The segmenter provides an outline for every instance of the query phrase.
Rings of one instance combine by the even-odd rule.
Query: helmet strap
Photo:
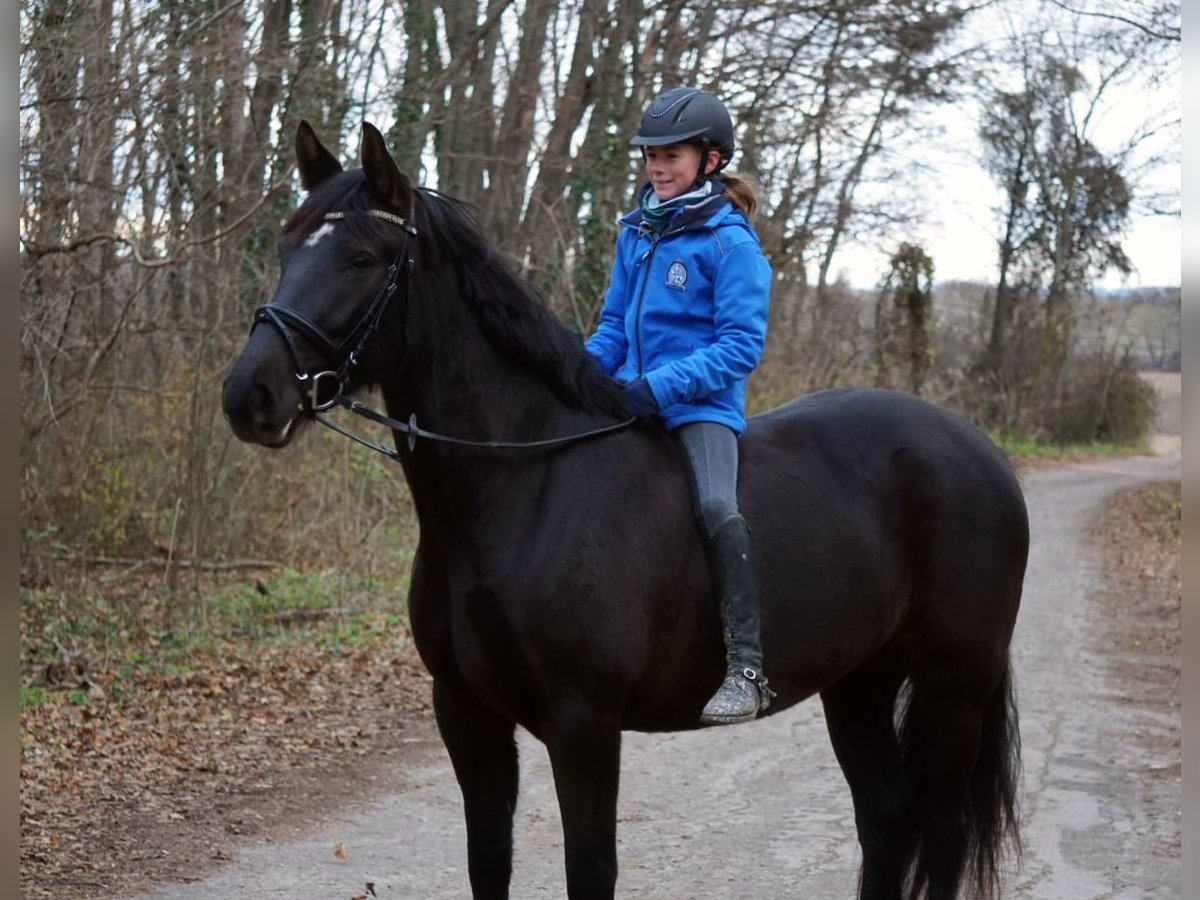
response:
[[[700,150],[701,159],[697,175],[696,183],[701,184],[718,175],[724,167],[724,162],[716,145],[710,139],[695,143]],[[718,150],[718,162],[711,172],[708,169],[709,157],[714,150]]]
[[[700,161],[695,184],[703,184],[709,179],[709,173],[707,172],[709,155],[713,148],[712,141],[704,140],[697,143],[700,153]]]

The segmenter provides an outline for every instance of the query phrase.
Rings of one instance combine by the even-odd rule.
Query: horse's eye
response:
[[[357,270],[364,270],[369,268],[373,265],[374,261],[371,257],[363,254],[356,254],[350,258],[350,266]]]

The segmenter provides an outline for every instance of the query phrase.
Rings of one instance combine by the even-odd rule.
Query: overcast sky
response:
[[[909,150],[909,155],[938,173],[931,179],[936,186],[920,198],[927,210],[917,230],[901,239],[918,241],[927,249],[935,262],[936,280],[994,281],[997,273],[997,244],[1000,221],[995,209],[1002,204],[1002,195],[978,163],[980,155],[977,112],[958,105],[939,110],[935,120],[944,132],[941,139]],[[1136,270],[1127,278],[1110,271],[1098,285],[1106,288],[1175,285],[1181,284],[1182,232],[1180,217],[1134,215],[1123,245]],[[1093,140],[1102,152],[1111,152],[1130,138],[1152,114],[1179,115],[1181,100],[1181,74],[1178,65],[1173,75],[1152,89],[1140,84],[1113,93],[1094,129]],[[892,238],[888,247],[846,246],[835,257],[834,271],[842,270],[852,286],[871,289],[887,269],[887,250],[898,241]],[[1177,132],[1153,147],[1159,151],[1175,151],[1175,162],[1158,169],[1142,186],[1176,194],[1181,191],[1182,167]],[[1028,4],[1012,0],[992,8],[1007,21],[1001,22],[987,10],[972,20],[971,33],[1001,34],[1013,24],[1013,12]]]

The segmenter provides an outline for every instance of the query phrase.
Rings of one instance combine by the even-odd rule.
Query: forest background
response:
[[[57,566],[110,566],[110,575],[89,579],[88,609],[113,612],[110,585],[129,574],[153,575],[156,624],[207,621],[212,603],[204,573],[247,570],[355,573],[329,601],[404,582],[415,541],[415,520],[399,469],[347,442],[313,432],[283,455],[238,444],[220,416],[220,381],[244,340],[252,311],[273,292],[279,224],[301,199],[291,146],[297,122],[306,118],[349,165],[355,160],[360,122],[375,121],[414,180],[471,202],[483,227],[571,329],[584,336],[594,327],[610,264],[617,215],[631,204],[640,172],[627,142],[651,96],[681,82],[715,90],[730,104],[739,133],[733,169],[756,180],[764,201],[755,222],[775,271],[769,351],[751,386],[755,411],[822,387],[862,383],[899,387],[948,405],[978,422],[1006,446],[1103,442],[1136,447],[1152,422],[1154,400],[1134,369],[1180,367],[1180,287],[1096,290],[1133,267],[1122,244],[1135,218],[1180,215],[1179,187],[1161,174],[1179,165],[1179,97],[1180,23],[1178,2],[872,0],[652,3],[641,0],[22,0],[20,16],[21,530],[23,610],[44,602]],[[964,152],[997,189],[979,200],[978,220],[993,222],[995,277],[986,283],[938,280],[938,259],[918,236],[944,181],[918,160],[951,118],[978,137]],[[839,252],[864,244],[888,250],[878,272],[838,272]],[[1105,110],[1132,90],[1145,98],[1144,114],[1115,136]],[[260,593],[289,593],[259,581]]]

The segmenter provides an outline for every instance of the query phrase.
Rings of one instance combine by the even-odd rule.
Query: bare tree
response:
[[[734,167],[760,184],[763,203],[755,221],[775,270],[770,355],[782,368],[780,393],[870,374],[869,311],[838,278],[833,261],[848,241],[896,242],[918,213],[908,199],[877,188],[902,170],[930,107],[955,101],[973,51],[956,38],[972,7],[955,0],[772,0],[766,3],[667,0],[305,0],[160,0],[21,0],[21,517],[39,534],[52,524],[71,543],[98,551],[125,544],[219,555],[244,542],[269,555],[285,541],[315,540],[312,512],[336,506],[337,488],[323,468],[329,448],[316,438],[285,463],[233,445],[217,408],[221,376],[276,276],[274,242],[281,219],[300,199],[290,144],[297,121],[308,118],[348,161],[362,118],[385,126],[396,155],[418,180],[473,203],[484,228],[577,332],[591,329],[606,286],[618,215],[633,204],[642,173],[627,141],[651,96],[685,82],[714,90],[731,105],[742,150]],[[996,172],[1005,172],[1009,217],[993,330],[998,349],[1025,312],[1015,298],[1052,285],[1065,298],[1095,274],[1120,222],[1119,175],[1130,199],[1170,211],[1171,199],[1138,191],[1138,174],[1155,160],[1097,146],[1079,112],[1080,89],[1022,111],[1023,85],[997,83],[992,128]],[[1172,9],[1149,1],[1117,12],[1089,5],[1105,58],[1169,70]],[[390,502],[385,491],[368,491],[351,527]],[[1094,94],[1104,78],[1066,53],[1061,71],[1079,70]],[[1108,219],[1079,202],[1104,195]],[[908,169],[915,193],[924,175]]]
[[[1063,51],[1067,48],[1039,44],[1021,48],[1025,84],[1017,91],[1000,90],[990,94],[981,132],[985,147],[985,164],[1004,192],[1006,203],[999,242],[999,277],[987,363],[992,370],[1002,364],[1018,290],[1014,290],[1013,275],[1020,269],[1025,294],[1040,293],[1044,299],[1044,361],[1055,371],[1064,364],[1072,339],[1071,297],[1091,288],[1093,280],[1112,267],[1127,273],[1130,265],[1120,243],[1128,219],[1132,192],[1124,173],[1127,152],[1104,154],[1091,140],[1095,117],[1106,92],[1135,61],[1125,54],[1112,57],[1093,84]]]
[[[876,304],[875,333],[877,371],[876,383],[881,386],[899,386],[920,397],[926,378],[934,360],[933,325],[933,262],[922,246],[904,242],[891,257],[889,272],[880,285]]]

